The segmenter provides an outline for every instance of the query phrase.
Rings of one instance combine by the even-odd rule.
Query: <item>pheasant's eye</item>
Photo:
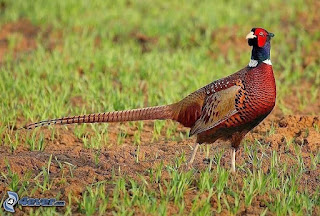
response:
[[[260,36],[264,36],[263,32],[260,32],[259,34]]]

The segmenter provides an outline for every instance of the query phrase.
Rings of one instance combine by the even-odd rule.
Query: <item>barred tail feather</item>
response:
[[[172,119],[173,114],[172,105],[166,105],[164,106],[160,106],[129,110],[100,113],[95,114],[83,115],[69,117],[65,117],[56,119],[48,120],[30,124],[23,127],[25,129],[33,129],[37,127],[53,125],[79,124],[86,123],[117,122],[134,121],[145,120],[168,119]]]

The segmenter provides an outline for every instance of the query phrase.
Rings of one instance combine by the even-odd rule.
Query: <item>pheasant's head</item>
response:
[[[271,65],[270,56],[270,47],[271,49],[270,41],[273,36],[274,38],[274,34],[269,32],[262,28],[253,28],[250,33],[245,37],[248,41],[249,46],[253,46],[252,51],[251,60],[249,64],[250,67],[254,67],[259,63],[268,60],[267,62]]]
[[[251,32],[246,36],[246,39],[248,39],[248,44],[251,46],[263,47],[267,44],[266,43],[270,41],[273,36],[274,38],[274,34],[269,32],[262,28],[252,28]]]
[[[273,33],[269,32],[266,30],[262,28],[253,28],[249,34],[247,34],[246,39],[248,39],[248,42],[249,46],[254,46],[263,47],[265,46],[267,42],[269,42],[274,35]]]

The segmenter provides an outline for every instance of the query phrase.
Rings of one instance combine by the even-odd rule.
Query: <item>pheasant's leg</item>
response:
[[[199,143],[195,143],[197,144],[195,145],[193,151],[189,160],[187,164],[187,167],[190,168],[191,168],[192,165],[195,158],[195,156],[197,152],[199,145]]]
[[[235,159],[236,149],[232,147],[231,148],[231,170],[234,174],[235,172],[235,162],[236,164]]]

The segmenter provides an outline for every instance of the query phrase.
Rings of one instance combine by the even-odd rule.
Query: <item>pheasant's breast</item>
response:
[[[267,114],[271,112],[275,105],[276,97],[276,88],[275,81],[273,73],[272,66],[263,63],[255,68],[249,71],[245,77],[246,80],[244,81],[245,85],[246,98],[245,107],[247,113],[253,117],[258,117]]]

